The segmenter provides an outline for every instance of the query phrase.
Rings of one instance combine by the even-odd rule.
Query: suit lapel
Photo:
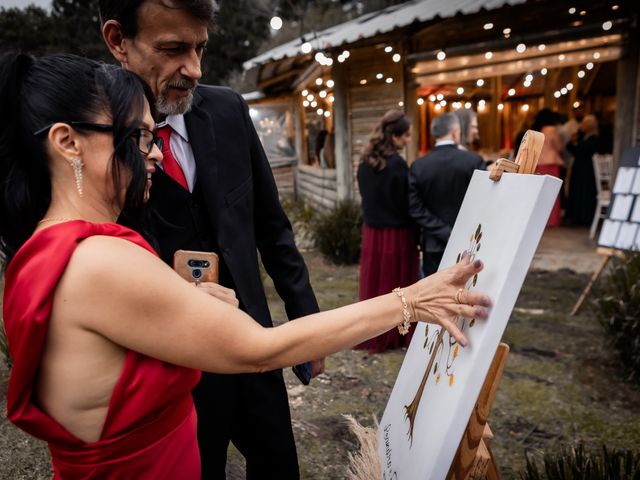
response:
[[[217,149],[215,131],[213,120],[207,111],[201,107],[202,98],[196,90],[191,111],[185,115],[185,122],[196,165],[196,183],[202,191],[205,204],[214,225],[218,225],[218,216],[220,201],[220,194],[218,186],[218,168],[216,154]]]

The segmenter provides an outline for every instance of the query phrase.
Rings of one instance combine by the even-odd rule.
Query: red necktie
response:
[[[189,190],[188,184],[186,178],[180,165],[175,158],[171,151],[170,145],[170,141],[172,129],[168,124],[156,130],[157,136],[163,139],[163,146],[162,153],[163,157],[162,166],[166,174],[169,176],[184,188],[184,189]]]

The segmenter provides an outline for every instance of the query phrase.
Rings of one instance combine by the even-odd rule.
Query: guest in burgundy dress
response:
[[[417,232],[408,211],[408,165],[398,152],[405,148],[410,139],[411,126],[407,117],[400,110],[389,110],[375,128],[363,152],[357,175],[362,200],[363,220],[360,266],[359,299],[363,300],[387,293],[397,287],[411,284],[418,279],[419,260],[417,246]],[[412,332],[402,337],[395,328],[354,347],[378,353],[389,349],[407,346],[411,338]]]

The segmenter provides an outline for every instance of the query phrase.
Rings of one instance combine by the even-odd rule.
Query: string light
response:
[[[386,83],[389,84],[393,82],[393,78],[391,77],[387,77],[385,80]]]
[[[566,89],[569,91],[571,91],[574,87],[573,83],[569,82],[568,84],[567,82]]]
[[[309,94],[308,90],[306,89],[304,89],[301,93],[302,96],[305,97]]]
[[[443,107],[447,105],[447,101],[443,99],[444,100],[442,100],[438,103]]]
[[[445,60],[446,56],[446,53],[442,50],[438,52],[436,56],[437,60],[441,61]]]
[[[384,50],[387,53],[389,53],[393,51],[393,47],[391,46],[386,46]]]
[[[503,30],[503,34],[505,38],[509,38],[511,33],[511,28],[506,28],[504,29]]]
[[[586,74],[585,73],[583,70],[581,70],[577,72],[577,76],[580,78],[584,78]]]
[[[441,106],[440,104],[436,104],[435,106],[435,110],[440,111],[442,107]]]
[[[484,29],[485,30],[489,30],[493,29],[494,25],[493,23],[486,23],[486,25],[485,23],[483,27]]]
[[[573,108],[576,109],[580,107],[580,103],[579,101],[575,101],[573,104]]]
[[[317,101],[313,100],[315,101],[312,101],[310,105],[312,108],[316,108],[318,105]]]
[[[335,102],[335,97],[332,95],[328,97],[328,101],[332,103]]]
[[[321,78],[317,78],[315,81],[316,85],[320,86],[321,85],[323,84],[323,79]]]
[[[588,70],[592,70],[594,68],[594,64],[591,62],[590,62],[586,64],[585,68]]]
[[[326,118],[330,117],[331,114],[330,111],[326,110],[325,112],[324,110],[324,117]]]
[[[311,44],[308,42],[304,42],[301,46],[301,51],[303,54],[307,54],[311,52],[312,48]]]
[[[399,107],[403,107],[404,106],[404,102],[403,101],[399,101],[398,104]]]
[[[472,105],[471,102],[466,102],[465,105],[465,109],[471,109]]]
[[[504,108],[504,104],[501,103],[497,105],[497,109],[500,111],[502,111]]]
[[[547,68],[542,68],[540,72],[541,74],[542,75],[546,75],[548,71]]]
[[[421,106],[422,105],[424,104],[424,99],[422,98],[418,98],[417,100],[417,104]]]
[[[321,108],[319,108],[316,113],[319,115],[323,115],[324,114],[324,110]]]
[[[546,45],[544,44],[539,44],[541,45],[537,45],[539,46],[537,47],[539,51],[544,51],[546,47]]]
[[[327,96],[327,92],[323,90],[318,93],[318,94],[320,98],[326,98]]]
[[[328,79],[330,80],[327,80],[326,85],[328,88],[333,88],[333,87],[335,83],[332,79]]]
[[[559,56],[558,54],[558,60],[563,61],[564,61],[566,57],[565,56],[564,54],[560,54]]]
[[[490,51],[489,51],[484,54],[486,55],[484,55],[487,60],[489,60],[493,57],[493,53]]]
[[[365,79],[361,79],[359,83],[361,84],[359,85],[365,85],[367,84],[367,80]]]
[[[307,107],[311,104],[310,103],[308,100],[304,100],[303,102],[303,106],[306,107]]]
[[[440,93],[436,95],[436,99],[439,101],[441,101],[444,97],[445,96],[441,93]]]
[[[523,53],[526,49],[526,45],[523,43],[521,43],[517,45],[516,50],[519,53]]]
[[[278,16],[275,16],[271,18],[270,23],[271,28],[276,31],[281,29],[283,25],[283,23],[282,19]]]
[[[484,81],[483,79],[479,79],[476,81],[476,85],[479,87],[482,87],[484,85]]]
[[[563,95],[567,94],[568,90],[566,87],[562,87],[560,91],[562,95]]]
[[[436,97],[436,96],[432,94],[428,97],[431,102],[435,102],[437,98]]]
[[[575,14],[576,10],[576,8],[574,7],[570,7],[568,11],[571,15]]]
[[[315,97],[314,96],[313,94],[308,94],[306,98],[307,98],[308,101],[313,101]]]
[[[612,27],[612,22],[610,21],[605,21],[602,25],[602,29],[605,31],[607,31],[611,29]]]
[[[559,98],[561,96],[561,92],[559,91],[555,91],[554,93],[554,97],[557,98]]]
[[[376,79],[381,79],[383,78],[383,74],[381,73],[377,73],[376,75]]]
[[[456,89],[458,95],[460,95],[464,94],[464,88],[462,87],[458,87],[457,90]]]
[[[521,109],[523,110],[521,111],[527,112],[529,110],[529,106],[528,104],[524,104],[525,105],[522,105]]]
[[[510,88],[507,93],[509,97],[510,96],[514,96],[516,92],[517,91],[513,88]]]
[[[392,58],[393,62],[397,63],[401,61],[401,55],[397,53],[392,56]]]
[[[596,60],[598,60],[599,59],[601,55],[600,52],[594,52],[593,54],[593,58]]]

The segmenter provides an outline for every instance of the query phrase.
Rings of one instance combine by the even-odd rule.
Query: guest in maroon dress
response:
[[[363,152],[358,170],[358,183],[362,199],[363,221],[360,266],[359,299],[364,300],[386,293],[399,286],[411,284],[417,280],[419,263],[417,244],[417,233],[408,211],[408,167],[406,161],[398,152],[404,148],[410,140],[410,121],[400,110],[389,110],[374,129],[368,144]],[[407,346],[412,336],[412,331],[406,336],[400,335],[396,328],[354,347],[378,353],[393,348]]]
[[[443,325],[463,346],[468,343],[454,322],[458,314],[486,319],[491,300],[478,292],[457,293],[483,264],[464,260],[442,275],[430,277],[396,292],[343,308],[304,317],[278,327],[264,328],[239,309],[234,293],[215,284],[190,285],[158,258],[150,245],[136,232],[115,222],[120,217],[130,221],[149,193],[154,164],[162,159],[147,87],[132,73],[73,55],[55,55],[38,59],[11,53],[0,56],[0,257],[7,265],[3,306],[3,320],[13,366],[7,394],[7,417],[20,428],[49,444],[55,479],[154,480],[200,480],[200,458],[196,435],[196,414],[191,394],[202,370],[221,373],[264,372],[325,356],[392,329],[420,320]]]

